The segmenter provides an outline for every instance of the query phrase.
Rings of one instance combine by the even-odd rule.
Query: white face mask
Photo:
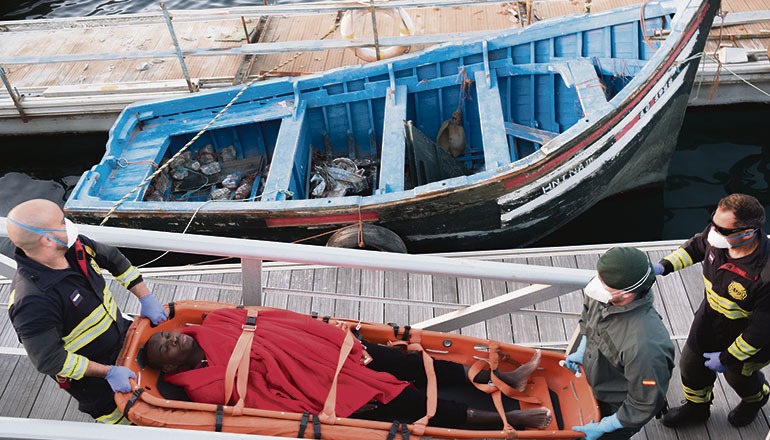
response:
[[[604,287],[598,276],[595,276],[584,288],[585,295],[595,300],[605,304],[609,303],[612,298],[612,294],[604,288]]]
[[[715,229],[711,228],[707,236],[707,240],[710,245],[715,248],[724,249],[732,248],[737,247],[750,243],[752,240],[746,242],[735,244],[731,244],[726,237],[717,232]],[[744,234],[730,238],[736,239],[745,237],[757,231],[755,229]]]
[[[77,226],[72,222],[68,219],[65,218],[65,227],[67,238],[67,242],[66,244],[67,248],[72,247],[75,243],[78,237],[79,233]]]

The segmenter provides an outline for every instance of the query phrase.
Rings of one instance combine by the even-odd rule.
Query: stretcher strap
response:
[[[304,438],[305,432],[309,418],[312,418],[314,436],[313,439],[321,439],[321,428],[320,424],[319,417],[312,414],[308,412],[304,412],[300,421],[300,427],[296,438]]]
[[[215,431],[218,432],[222,432],[223,424],[224,413],[222,405],[217,405],[216,409],[215,418]]]
[[[136,388],[133,392],[130,398],[126,404],[123,410],[123,416],[127,418],[130,410],[133,406],[139,399],[140,395],[146,390],[143,388]]]
[[[422,436],[429,421],[436,414],[437,402],[437,382],[433,359],[423,348],[421,344],[421,333],[418,329],[411,332],[410,343],[402,340],[388,342],[392,346],[406,346],[408,350],[421,352],[427,380],[426,391],[426,415],[413,423],[412,433],[417,436]]]
[[[400,433],[403,440],[409,440],[410,435],[407,423],[402,423],[397,420],[392,423],[392,424],[387,436],[386,440],[395,440],[396,436]]]
[[[241,415],[243,411],[248,380],[250,355],[254,333],[256,329],[256,319],[258,313],[256,309],[247,309],[247,317],[246,322],[242,327],[242,332],[236,344],[233,352],[230,358],[226,369],[225,386],[225,405],[229,402],[232,396],[233,389],[233,385],[236,384],[239,400],[233,408],[233,415]]]
[[[490,395],[493,401],[495,407],[503,422],[503,428],[506,432],[509,438],[516,438],[516,430],[508,423],[502,400],[503,393],[512,398],[521,401],[536,404],[542,404],[542,400],[538,397],[526,395],[511,387],[493,373],[499,368],[500,349],[498,341],[490,340],[488,344],[489,348],[489,358],[486,360],[479,360],[472,365],[468,371],[468,377],[471,382],[478,389]],[[481,384],[474,381],[477,374],[488,366],[491,369],[490,374],[491,384]]]
[[[328,394],[322,411],[318,416],[323,423],[334,424],[336,421],[336,411],[335,413],[337,387],[338,377],[341,370],[353,347],[355,340],[351,333],[348,329],[345,333],[345,338],[342,344],[338,361],[331,387]]]

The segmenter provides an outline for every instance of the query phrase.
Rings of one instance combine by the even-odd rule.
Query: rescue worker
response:
[[[600,408],[602,419],[572,429],[586,434],[586,440],[629,439],[666,406],[665,398],[674,365],[674,346],[660,316],[654,308],[652,288],[655,278],[652,265],[646,254],[636,248],[616,247],[605,252],[599,259],[597,265],[598,274],[584,289],[586,297],[580,320],[580,342],[576,351],[567,356],[565,366],[573,370],[578,370],[577,364],[582,364],[588,381]]]
[[[723,373],[727,382],[741,398],[741,402],[728,414],[728,420],[735,428],[750,424],[770,396],[770,386],[760,370],[770,362],[770,324],[770,241],[762,230],[765,220],[765,209],[757,199],[750,195],[735,193],[721,199],[707,227],[657,264],[656,272],[662,276],[702,261],[705,295],[695,314],[679,363],[685,399],[682,406],[672,408],[662,421],[665,426],[674,427],[703,422],[709,418],[716,373]]]
[[[78,235],[77,228],[65,215],[57,204],[49,200],[33,199],[19,204],[8,213],[6,226],[9,238],[16,247],[15,256],[17,270],[12,282],[9,306],[10,320],[34,367],[40,372],[49,376],[78,401],[80,411],[88,414],[99,422],[111,424],[130,424],[114,403],[114,392],[127,392],[132,389],[128,379],[137,377],[129,368],[114,365],[129,323],[118,308],[114,298],[101,274],[101,268],[105,268],[140,300],[142,315],[157,323],[164,321],[168,315],[162,306],[152,295],[139,272],[118,249]]]

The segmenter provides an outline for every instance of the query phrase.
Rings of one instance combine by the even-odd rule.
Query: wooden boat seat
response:
[[[406,158],[405,134],[403,124],[406,119],[407,86],[396,86],[395,91],[387,93],[386,98],[384,125],[380,170],[379,186],[377,194],[404,191],[404,165]]]
[[[585,116],[595,113],[602,113],[608,111],[609,106],[605,92],[605,87],[598,75],[594,67],[593,63],[587,60],[575,60],[553,63],[551,67],[560,74],[567,87],[575,87],[577,93]]]
[[[307,135],[306,108],[307,104],[301,100],[297,105],[297,110],[295,114],[283,118],[276,142],[276,146],[262,195],[262,201],[274,201],[306,198],[306,178],[310,164],[310,144],[304,140]]]

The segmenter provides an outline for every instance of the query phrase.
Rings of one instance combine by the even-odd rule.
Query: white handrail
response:
[[[321,264],[344,267],[417,273],[535,283],[566,287],[583,288],[594,275],[596,271],[579,269],[551,267],[424,255],[401,254],[352,249],[331,248],[318,246],[200,235],[86,225],[78,225],[81,232],[90,238],[121,247],[240,258],[249,260],[258,259],[313,264]],[[0,217],[0,237],[7,237],[5,226],[5,217]]]
[[[140,437],[144,440],[166,440],[170,438],[183,438],[187,440],[201,440],[214,438],[224,440],[285,440],[285,438],[250,434],[218,433],[168,428],[103,424],[98,423],[5,417],[0,417],[0,439],[17,440],[119,440]]]

